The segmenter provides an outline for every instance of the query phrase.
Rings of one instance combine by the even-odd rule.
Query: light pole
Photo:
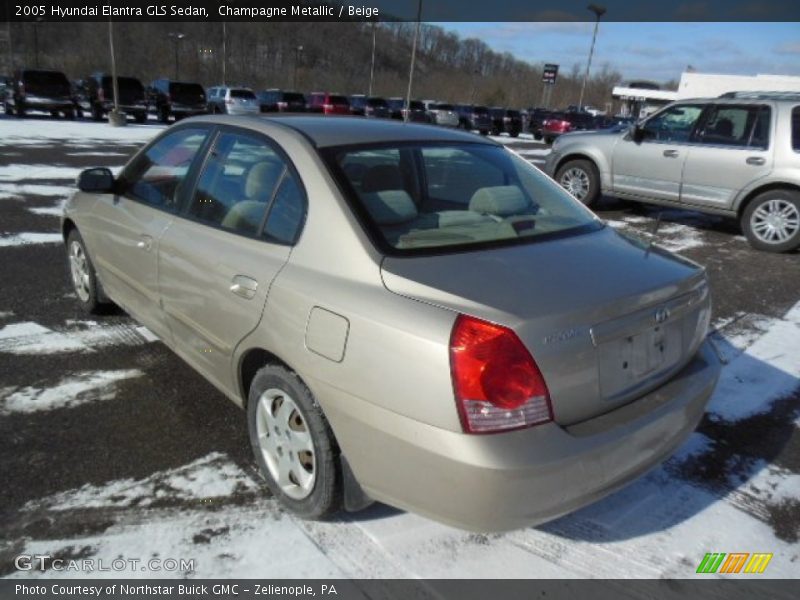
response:
[[[223,27],[222,54],[222,84],[226,86],[226,76],[227,54],[227,50],[226,46],[227,38],[227,31],[226,22],[224,19],[222,23]]]
[[[43,21],[43,17],[38,17],[34,22],[34,43],[35,63],[35,67],[38,68],[40,67],[39,58],[39,47],[38,34],[39,24]]]
[[[606,12],[606,8],[602,6],[594,4],[589,4],[587,8],[596,15],[596,20],[589,55],[586,69],[581,89],[581,92],[578,105],[578,110],[581,111],[583,106],[583,100],[591,66],[592,58],[600,19]]]
[[[174,56],[175,66],[175,74],[174,76],[175,80],[179,80],[179,47],[180,41],[186,37],[184,33],[170,32],[167,37],[173,38],[175,42]]]
[[[127,117],[119,112],[119,104],[118,99],[119,97],[118,82],[115,55],[113,21],[109,18],[109,45],[111,62],[112,82],[112,89],[114,108],[109,114],[109,124],[113,127],[125,126],[127,123]]]
[[[414,38],[413,39],[412,52],[410,66],[408,85],[406,97],[406,107],[407,109],[404,116],[404,121],[408,122],[410,115],[410,104],[412,87],[415,62],[416,49],[418,40],[421,22],[422,4],[422,0],[418,1],[417,21]]]
[[[297,78],[298,66],[300,57],[300,53],[304,50],[302,45],[298,45],[295,49],[295,57],[293,75],[293,83],[292,87],[296,92],[297,88]]]
[[[368,96],[372,96],[373,89],[374,69],[375,65],[376,45],[376,32],[377,22],[372,22],[372,46],[371,65]]]

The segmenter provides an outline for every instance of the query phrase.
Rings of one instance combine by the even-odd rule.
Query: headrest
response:
[[[403,190],[386,190],[362,194],[361,198],[369,213],[378,225],[395,225],[409,221],[417,217],[418,213],[416,206],[407,192]]]
[[[281,169],[281,165],[275,162],[263,161],[254,164],[248,172],[244,188],[244,194],[247,199],[258,200],[264,202],[270,199],[266,196],[271,193],[274,187]]]
[[[529,205],[520,188],[516,186],[494,186],[479,188],[473,195],[469,204],[469,210],[483,214],[491,214],[501,216],[506,216],[516,214],[524,211]]]

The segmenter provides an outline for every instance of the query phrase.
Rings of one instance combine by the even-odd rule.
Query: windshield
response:
[[[469,246],[490,243],[518,243],[559,234],[603,227],[594,215],[531,164],[501,147],[481,143],[435,144],[418,143],[376,147],[334,148],[326,151],[326,159],[351,199],[351,204],[364,221],[379,245],[389,253],[404,254],[431,248],[461,250]]]

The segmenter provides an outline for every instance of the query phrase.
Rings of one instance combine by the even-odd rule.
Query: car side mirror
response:
[[[113,175],[109,168],[101,167],[97,167],[84,170],[79,175],[77,181],[77,186],[80,191],[94,193],[113,193],[115,180]]]
[[[635,143],[639,143],[644,139],[645,135],[645,129],[638,124],[636,124],[631,127],[631,137]]]

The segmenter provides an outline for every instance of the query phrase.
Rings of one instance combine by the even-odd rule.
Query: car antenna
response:
[[[650,234],[650,240],[646,250],[646,255],[648,255],[653,244],[655,240],[661,223],[662,217],[662,211],[659,211],[658,215],[652,230]]]

